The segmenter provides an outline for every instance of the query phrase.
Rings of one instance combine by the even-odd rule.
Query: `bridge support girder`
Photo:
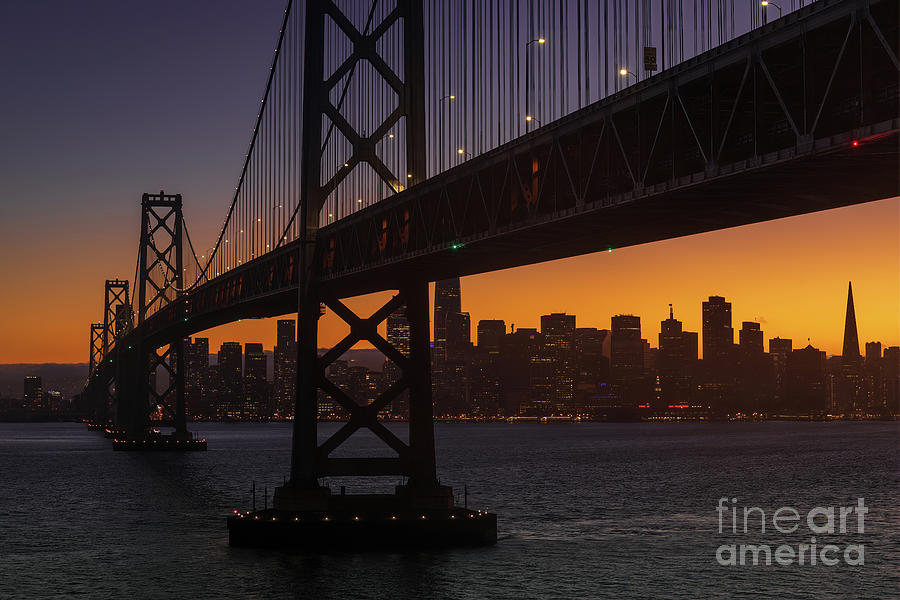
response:
[[[450,489],[439,485],[436,474],[432,404],[428,287],[428,281],[415,281],[402,286],[395,296],[368,318],[359,317],[338,298],[330,297],[323,299],[324,304],[350,326],[350,332],[336,345],[320,357],[315,355],[317,344],[314,330],[320,314],[317,305],[310,306],[305,319],[301,316],[301,373],[297,407],[294,418],[295,432],[291,484],[276,491],[276,508],[287,510],[309,510],[326,508],[329,491],[319,487],[318,479],[328,476],[373,476],[398,475],[408,478],[408,484],[396,490],[399,497],[416,505],[435,505],[447,507],[453,504]],[[400,369],[402,375],[369,404],[361,404],[326,377],[326,369],[359,341],[367,341],[380,351]],[[396,458],[333,458],[329,455],[344,443],[354,432],[367,428],[396,453]],[[327,394],[348,413],[349,420],[320,446],[317,441],[318,390]],[[400,306],[404,306],[410,332],[409,354],[403,354],[376,331],[380,323]],[[378,415],[405,391],[409,390],[409,444],[403,442],[378,419]]]
[[[386,22],[371,32],[357,29],[332,0],[311,0],[305,4],[306,15],[304,80],[302,116],[304,124],[301,150],[299,223],[300,227],[298,306],[298,374],[294,420],[290,484],[276,490],[275,507],[281,510],[319,510],[328,506],[329,490],[319,486],[319,478],[331,475],[356,476],[399,475],[408,477],[408,485],[396,491],[406,504],[422,503],[440,508],[452,507],[451,489],[440,487],[436,479],[430,370],[430,333],[428,323],[428,281],[424,279],[402,283],[397,295],[367,319],[358,317],[336,297],[322,297],[318,275],[321,265],[317,250],[319,218],[325,202],[358,163],[367,162],[394,191],[420,183],[425,177],[424,68],[424,32],[422,0],[400,0]],[[399,109],[379,125],[376,132],[393,125],[402,114],[406,119],[406,134],[400,144],[405,145],[407,173],[392,173],[371,149],[381,134],[343,130],[353,149],[343,168],[323,179],[323,116],[334,120],[336,109],[329,100],[330,89],[338,82],[324,77],[326,15],[330,16],[348,38],[354,40],[354,52],[337,71],[366,59],[376,65],[398,97]],[[325,377],[325,369],[352,346],[363,339],[380,350],[401,369],[403,375],[371,404],[361,405]],[[390,458],[333,458],[328,455],[360,428],[368,428],[397,454]],[[320,446],[317,439],[318,393],[321,388],[349,413],[349,421]],[[350,326],[350,333],[320,359],[317,355],[317,326],[322,302]],[[409,354],[405,356],[377,333],[377,326],[400,305],[406,305],[411,337]],[[375,41],[397,19],[403,19],[404,67],[402,77],[385,64]],[[378,413],[407,388],[409,392],[409,444],[404,443],[378,420]]]
[[[103,349],[102,344],[104,327],[103,323],[92,323],[90,326],[90,341],[89,376],[93,375],[96,368],[103,358]]]
[[[109,417],[109,403],[107,393],[101,389],[97,379],[98,369],[101,365],[104,357],[103,346],[104,323],[91,323],[90,328],[89,363],[88,381],[82,396],[84,402],[92,419],[96,423],[102,423],[107,421]]]
[[[128,281],[117,279],[105,280],[104,297],[103,322],[91,325],[91,377],[103,361],[113,361],[120,356],[122,349],[119,341],[132,330],[133,323]],[[119,409],[119,382],[120,376],[118,363],[112,375],[95,384],[94,402],[97,406],[97,419],[103,421],[116,420]]]
[[[130,330],[130,316],[131,308],[129,294],[129,282],[125,280],[113,279],[105,281],[104,306],[104,315],[102,335],[102,353],[104,357],[108,355],[110,351],[119,338]]]
[[[175,438],[188,438],[184,399],[184,351],[182,339],[179,334],[162,347],[140,336],[124,349],[119,366],[120,380],[118,425],[125,429],[129,438],[145,436],[150,425],[150,414],[160,407],[175,428]],[[183,292],[183,227],[182,198],[180,194],[166,194],[162,191],[158,194],[143,194],[138,269],[136,318],[139,330],[149,315],[177,301]],[[168,376],[164,389],[159,390],[154,374],[164,373]]]

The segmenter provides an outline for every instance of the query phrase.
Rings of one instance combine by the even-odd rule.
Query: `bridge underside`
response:
[[[598,202],[571,209],[569,213],[531,221],[488,236],[460,240],[455,250],[452,243],[442,250],[387,261],[356,272],[349,272],[322,282],[323,289],[340,297],[394,288],[406,278],[424,272],[433,280],[476,274],[631,246],[862,203],[900,195],[897,171],[898,159],[898,135],[894,134],[853,147],[848,136],[842,150],[756,168],[734,175],[724,175],[676,190],[611,206]],[[822,244],[833,244],[835,240],[822,239]]]
[[[751,168],[740,174],[724,175],[674,190],[610,206],[598,202],[571,209],[567,215],[554,214],[486,235],[463,240],[455,250],[450,243],[432,251],[386,260],[357,271],[350,271],[321,282],[323,296],[346,297],[396,288],[426,272],[431,280],[471,275],[669,239],[888,198],[900,195],[897,173],[899,139],[896,133],[853,146],[848,136],[838,151]],[[284,284],[233,303],[210,302],[207,310],[189,311],[189,321],[171,324],[185,336],[240,319],[272,317],[297,311],[296,277],[285,274]],[[241,272],[241,288],[254,289],[253,278],[269,278],[271,265],[256,267],[250,263]],[[293,248],[287,248],[279,254],[286,265]],[[822,239],[822,244],[834,244],[835,240]],[[160,332],[161,339],[172,334]],[[321,233],[327,236],[331,227]]]

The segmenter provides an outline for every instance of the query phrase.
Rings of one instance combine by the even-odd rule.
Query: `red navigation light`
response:
[[[859,146],[859,144],[858,140],[853,140],[851,144],[853,148],[854,147],[855,148]]]

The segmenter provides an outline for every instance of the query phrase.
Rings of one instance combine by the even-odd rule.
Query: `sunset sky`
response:
[[[660,321],[668,317],[668,302],[674,304],[675,316],[691,331],[701,330],[701,302],[711,295],[724,295],[732,304],[735,339],[742,320],[761,322],[766,340],[776,336],[793,338],[796,348],[810,343],[832,355],[841,352],[848,280],[852,280],[860,342],[881,341],[884,346],[900,344],[900,199],[894,199],[618,250],[465,278],[461,281],[462,308],[471,314],[473,343],[478,319],[504,319],[508,326],[540,328],[540,315],[560,311],[577,315],[577,327],[609,328],[612,314],[631,313],[642,317],[642,334],[656,347]],[[273,345],[275,324],[268,321],[245,321],[208,332],[212,348],[227,339],[260,340]],[[336,343],[348,329],[330,313],[320,323],[320,345]],[[356,299],[351,305],[365,315],[375,311],[388,295],[373,295]]]
[[[161,190],[184,194],[185,216],[196,246],[212,245],[240,169],[274,46],[283,0],[219,3],[213,12],[200,3],[156,2],[148,5],[92,2],[54,3],[40,1],[0,4],[0,70],[5,76],[0,102],[0,363],[87,362],[89,323],[101,319],[104,279],[134,277],[138,237],[141,193]],[[701,301],[713,293],[732,301],[735,331],[743,320],[760,320],[766,337],[792,337],[796,348],[810,342],[831,354],[840,352],[847,283],[853,281],[860,340],[900,345],[900,199],[894,199],[463,279],[462,308],[471,313],[473,341],[478,319],[499,318],[520,327],[538,327],[540,314],[562,311],[578,315],[577,325],[608,328],[613,313],[641,315],[643,335],[656,347],[659,325],[671,302],[687,330],[700,331]],[[224,340],[275,342],[273,321],[245,321],[207,332],[214,350]],[[330,314],[321,323],[320,346],[336,343],[344,330]],[[350,304],[372,311],[381,299],[369,297]]]

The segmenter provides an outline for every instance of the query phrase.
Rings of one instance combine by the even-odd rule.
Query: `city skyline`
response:
[[[732,414],[739,418],[824,418],[825,414],[854,418],[881,418],[896,409],[899,347],[868,340],[861,354],[852,284],[847,286],[842,355],[828,358],[825,352],[800,340],[768,335],[757,321],[734,322],[731,302],[723,296],[710,296],[702,302],[702,331],[687,331],[671,306],[654,339],[655,326],[635,314],[611,315],[609,329],[577,326],[577,315],[562,313],[541,314],[539,328],[508,329],[505,320],[478,320],[473,340],[469,314],[464,311],[458,277],[436,283],[433,318],[438,325],[431,356],[434,409],[440,418],[503,418],[574,417],[596,420],[710,419]],[[223,341],[215,353],[203,336],[184,340],[187,413],[198,420],[249,421],[292,418],[296,372],[294,321],[283,318],[276,323],[277,342],[271,361],[260,342]],[[362,405],[374,402],[403,372],[390,360],[346,354],[325,370],[329,381]],[[72,415],[81,410],[78,397],[66,402],[58,392],[42,392],[41,376],[26,376],[20,414],[15,399],[5,398],[0,409],[11,415]],[[408,351],[411,331],[403,307],[388,315],[386,339],[403,353]],[[343,404],[322,389],[318,395],[318,417],[338,421],[347,417]],[[407,396],[403,395],[380,411],[386,419],[408,419]],[[707,358],[700,360],[701,341]],[[169,385],[154,376],[155,385]]]
[[[667,305],[667,318],[659,321],[658,331],[638,314],[624,312],[608,316],[610,324],[607,328],[576,321],[579,315],[565,312],[545,312],[539,315],[537,327],[526,326],[513,328],[514,324],[504,318],[472,319],[461,303],[462,294],[457,292],[450,304],[450,309],[432,306],[432,312],[435,316],[444,311],[462,314],[469,333],[457,333],[456,342],[470,344],[474,347],[491,347],[497,344],[495,337],[510,334],[520,330],[534,330],[544,333],[555,327],[553,319],[563,317],[571,320],[571,329],[597,329],[608,333],[616,327],[616,321],[636,319],[636,324],[628,322],[624,327],[636,327],[639,339],[652,349],[660,349],[667,336],[692,335],[697,359],[703,360],[704,346],[718,344],[724,348],[717,353],[727,352],[724,346],[759,345],[765,353],[775,352],[769,347],[772,341],[794,341],[795,349],[810,345],[815,346],[809,336],[805,340],[770,332],[759,322],[746,319],[736,320],[731,313],[732,303],[728,297],[710,296],[700,302],[705,312],[707,304],[718,304],[727,308],[723,317],[729,325],[724,335],[703,335],[707,328],[704,323],[693,332],[671,303]],[[896,346],[877,337],[870,340],[859,335],[851,280],[845,296],[845,318],[841,330],[842,352],[825,354],[835,357],[847,356],[847,348],[855,348],[856,357],[866,356],[861,349],[871,344],[878,344],[884,348]],[[404,352],[408,352],[408,327],[401,309],[391,314],[380,327],[386,330],[384,337]],[[271,350],[266,349],[265,353],[272,356],[273,365],[277,365],[279,359],[277,354],[283,335],[288,347],[296,342],[284,331],[295,326],[295,320],[279,317],[268,321],[277,320],[276,342]],[[447,333],[440,333],[438,338],[432,338],[432,362],[442,363],[447,360]],[[211,340],[201,332],[190,337],[194,340],[203,340],[212,364],[217,364]],[[220,347],[236,344],[267,347],[257,340],[249,341],[228,340],[220,342]],[[351,348],[378,351],[372,347],[360,348]],[[738,323],[742,324],[740,328],[733,326]],[[709,328],[716,327],[714,321]],[[677,330],[671,329],[677,323]]]
[[[540,315],[540,328],[507,329],[504,320],[478,320],[473,341],[469,313],[464,310],[458,277],[435,283],[433,317],[436,326],[431,358],[435,414],[447,418],[527,418],[561,416],[606,420],[717,418],[727,413],[766,419],[779,414],[805,414],[810,417],[833,413],[855,416],[885,415],[896,403],[897,361],[900,347],[866,341],[864,357],[860,352],[852,285],[848,283],[843,332],[843,355],[831,358],[812,344],[766,334],[758,322],[742,321],[737,329],[729,299],[712,295],[702,302],[702,340],[707,358],[700,360],[699,333],[686,330],[670,304],[668,318],[659,323],[658,346],[651,345],[653,326],[635,315],[612,315],[609,329],[577,326],[575,314],[553,313]],[[374,368],[341,358],[325,371],[329,380],[361,405],[373,402],[402,374],[389,359]],[[252,419],[283,418],[290,415],[290,407],[267,405],[263,396],[248,395],[239,412],[222,411],[229,403],[216,400],[215,373],[223,370],[206,362],[199,377],[210,382],[211,399],[198,414],[203,418]],[[408,348],[410,329],[401,308],[387,318],[387,338],[398,348]],[[342,403],[320,391],[318,401],[318,418],[346,419]],[[407,406],[403,399],[383,409],[383,418],[408,418]],[[245,378],[249,372],[251,345],[246,345]],[[276,378],[268,396],[277,396],[280,387]],[[279,336],[291,321],[278,321]],[[235,342],[224,342],[221,351]]]
[[[762,328],[796,340],[808,338],[829,355],[841,355],[842,333],[837,320],[842,314],[847,281],[853,280],[861,339],[880,341],[887,346],[900,343],[900,208],[900,200],[894,199],[638,246],[463,278],[461,285],[473,326],[482,319],[501,318],[518,327],[537,327],[540,315],[549,312],[578,313],[581,326],[608,327],[610,315],[631,313],[653,320],[665,318],[671,302],[688,330],[700,330],[699,300],[710,295],[724,295],[734,304],[734,322],[761,320]],[[846,226],[861,225],[886,208],[890,212],[895,212],[896,222],[878,222],[875,232],[861,249],[841,249],[835,245],[815,247],[791,257],[784,236],[818,222],[842,221]],[[719,237],[751,238],[772,236],[767,245],[784,252],[780,270],[767,277],[752,274],[767,261],[751,254],[742,243],[721,251],[728,255],[748,255],[746,261],[734,267],[751,273],[716,285],[716,275],[728,274],[728,267],[718,264],[702,271],[702,256],[719,247]],[[1,350],[0,363],[85,363],[86,343],[82,325],[77,333],[77,348],[61,348],[68,335],[61,335],[59,346],[46,342],[28,352],[28,343],[8,345]],[[262,340],[266,350],[274,350],[274,322],[291,314],[269,319],[245,320],[194,334],[209,338],[212,348],[224,341],[256,342]],[[346,332],[344,324],[328,312],[320,322],[319,346],[335,344]],[[347,304],[364,313],[378,307],[389,296],[388,292],[348,299]],[[615,285],[615,278],[638,266],[642,269],[637,275],[654,292],[647,295],[639,285]],[[583,282],[575,277],[579,273],[609,273],[613,286],[593,284],[589,275]],[[818,269],[796,267],[821,252],[819,262],[830,263],[824,279]],[[689,282],[683,280],[678,265],[682,260],[696,269]],[[866,261],[859,255],[874,253],[880,259]],[[67,327],[62,322],[52,331],[64,331]],[[892,243],[899,248],[897,253],[888,253]],[[2,327],[11,328],[11,320],[6,319]],[[887,237],[893,227],[893,240]]]
[[[890,371],[900,351],[900,346],[859,336],[852,281],[847,283],[842,332],[842,353],[831,357],[811,343],[766,330],[760,322],[734,319],[731,299],[713,294],[701,301],[702,323],[698,331],[690,331],[669,303],[667,318],[656,322],[631,313],[609,315],[609,327],[585,327],[576,314],[557,312],[541,314],[539,327],[518,327],[504,319],[481,319],[473,322],[465,309],[459,278],[436,282],[432,298],[432,319],[436,326],[431,350],[434,405],[440,416],[465,415],[493,418],[577,415],[597,419],[636,418],[628,411],[653,409],[655,418],[668,418],[667,409],[762,411],[777,409],[877,410],[894,404]],[[222,420],[288,419],[293,412],[296,375],[295,320],[277,319],[274,350],[266,351],[261,341],[222,341],[217,347],[201,334],[184,339],[187,408],[191,417]],[[346,353],[326,371],[330,380],[364,405],[372,401],[403,372],[382,354],[363,357]],[[78,410],[78,400],[42,390],[42,377],[32,374],[24,377],[23,411],[30,412]],[[387,315],[385,337],[403,353],[408,352],[410,328],[402,307]],[[319,392],[319,417],[340,419],[346,416],[330,395]],[[407,409],[405,394],[385,411],[385,418],[405,418]],[[5,398],[0,410],[16,410],[15,398]],[[168,385],[155,376],[156,385]]]
[[[781,337],[809,341],[831,356],[842,355],[843,323],[848,280],[853,282],[857,312],[867,312],[857,320],[861,339],[882,341],[887,346],[900,344],[900,319],[894,307],[900,306],[900,274],[892,281],[872,282],[851,277],[839,281],[818,283],[819,287],[829,289],[831,299],[827,306],[807,306],[810,301],[800,290],[770,296],[758,291],[751,297],[758,303],[752,306],[722,289],[730,286],[712,286],[700,291],[700,282],[691,286],[691,292],[673,288],[668,298],[633,290],[618,295],[616,303],[600,298],[603,308],[585,311],[585,306],[593,301],[585,291],[582,295],[565,297],[566,287],[554,294],[552,290],[540,289],[534,296],[551,299],[544,302],[526,297],[527,305],[506,302],[510,296],[523,300],[518,292],[527,293],[529,286],[517,282],[528,277],[519,273],[533,272],[564,278],[559,272],[562,265],[566,273],[584,268],[571,263],[585,259],[610,262],[607,252],[481,275],[461,278],[461,295],[466,298],[462,310],[470,314],[470,328],[473,338],[478,321],[500,319],[519,328],[539,327],[541,315],[555,312],[578,315],[580,327],[610,328],[610,318],[616,314],[632,314],[653,322],[665,320],[671,303],[687,330],[700,331],[702,322],[701,302],[711,295],[724,296],[733,304],[733,322],[758,321],[766,332],[771,331]],[[236,323],[195,334],[223,341],[246,337],[247,341],[268,340],[272,322],[281,317]],[[319,346],[330,348],[346,334],[346,327],[333,315],[327,312],[320,322]],[[388,292],[349,299],[346,304],[363,313],[376,310],[389,296]],[[664,241],[644,246],[617,250],[614,255],[657,245],[649,254],[662,255]],[[430,286],[431,311],[434,310],[435,283]],[[814,318],[819,320],[816,330],[804,329]],[[770,308],[769,317],[759,309],[761,305]],[[493,298],[495,288],[504,290],[503,294]],[[696,241],[695,250],[706,245],[702,240]],[[627,269],[627,264],[618,263],[615,270]],[[378,330],[384,335],[386,326],[383,322]],[[372,348],[367,344],[361,343],[353,347]],[[432,318],[432,342],[436,340]],[[754,288],[752,281],[741,289]],[[790,299],[789,307],[783,306],[785,299]],[[790,313],[790,307],[799,307],[795,313]],[[874,291],[875,297],[862,297]],[[898,221],[900,221],[900,202],[898,202]],[[511,288],[518,283],[520,289]]]

